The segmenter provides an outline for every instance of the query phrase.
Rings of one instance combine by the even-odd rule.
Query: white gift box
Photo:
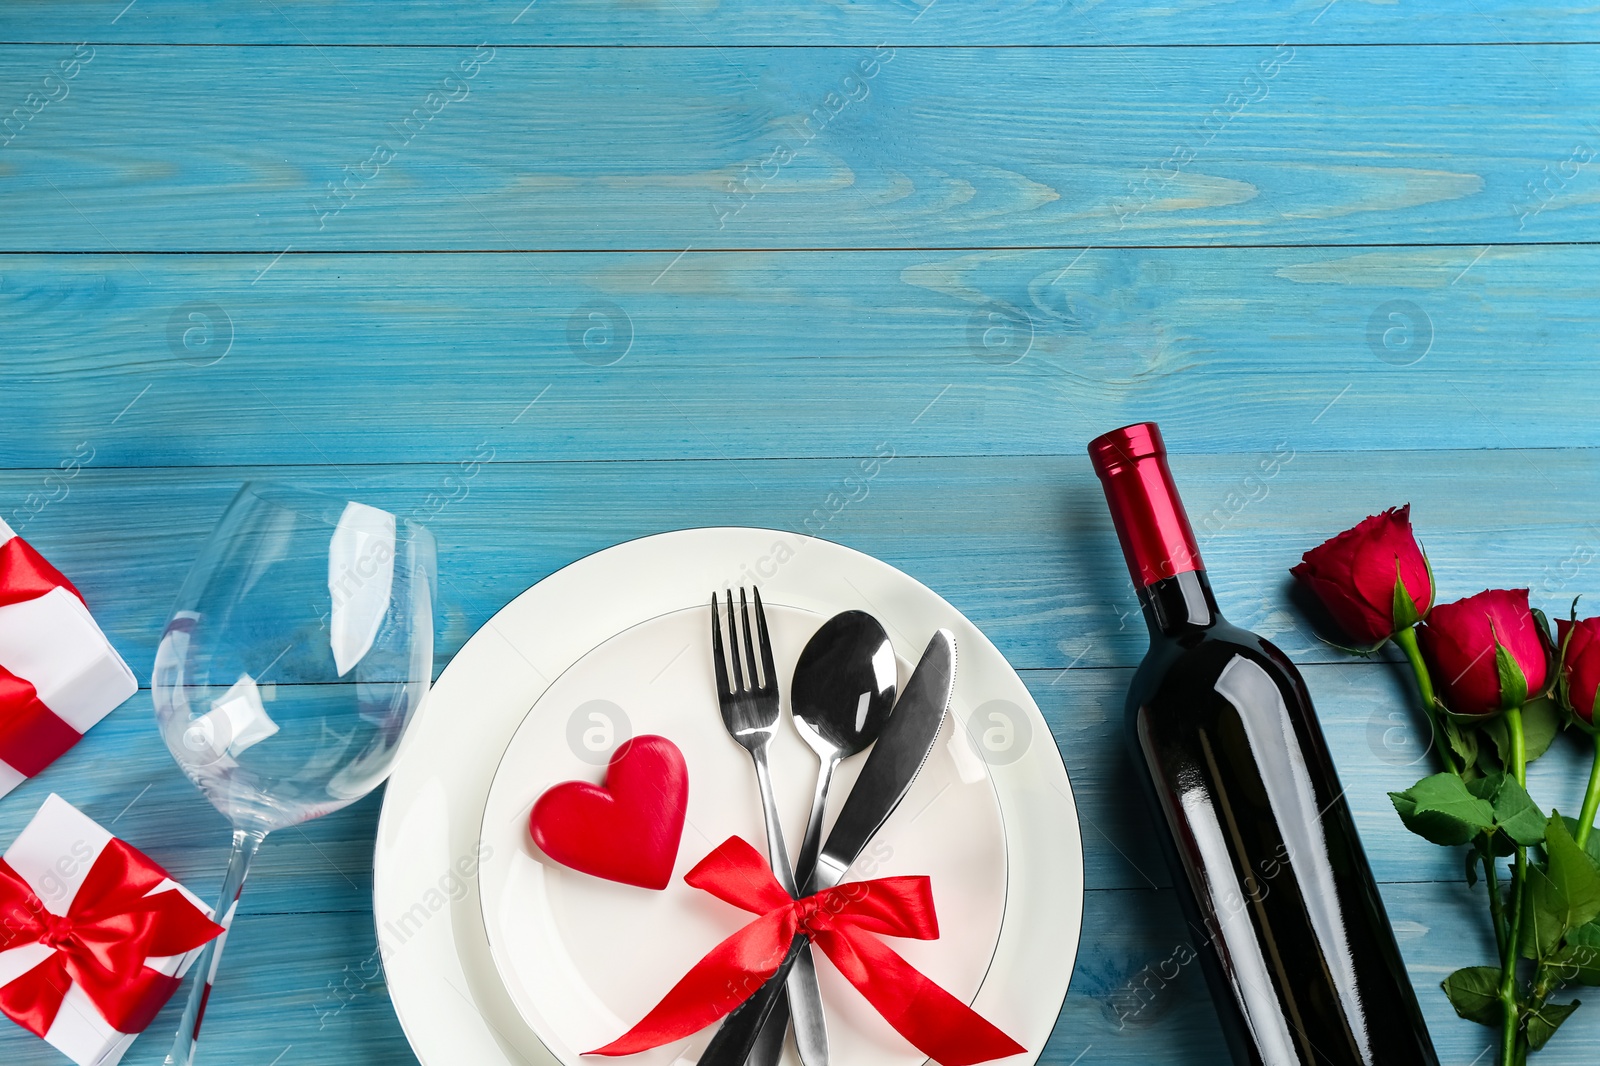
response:
[[[137,679],[107,639],[81,600],[66,588],[58,587],[37,598],[0,607],[0,667],[33,685],[40,702],[76,732],[83,734],[138,691]],[[0,758],[0,797],[26,780],[26,775]],[[0,548],[16,534],[0,520]],[[7,709],[0,704],[0,717]]]
[[[56,794],[52,794],[3,855],[4,859],[29,885],[48,911],[64,917],[101,852],[113,840],[113,835]],[[80,1066],[115,1066],[138,1035],[118,1032],[105,1020],[88,996],[74,984],[69,990],[44,1039]],[[0,952],[0,986],[18,978],[50,957],[54,949],[37,943]],[[182,978],[204,947],[177,956],[147,958],[144,965],[158,972]],[[145,896],[177,891],[207,917],[213,916],[212,909],[175,881],[166,878]]]

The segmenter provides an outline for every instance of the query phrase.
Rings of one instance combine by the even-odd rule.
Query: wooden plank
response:
[[[1118,668],[1061,670],[1091,631],[1077,614],[1040,610],[1052,581],[1080,589],[1092,573],[1115,574],[1109,542],[1094,554],[1056,547],[1063,497],[1041,501],[1038,460],[926,460],[923,479],[875,484],[873,495],[837,518],[843,538],[911,569],[948,595],[961,574],[972,586],[957,596],[1016,658],[1018,610],[1042,635],[1065,640],[1049,666],[1026,675],[1068,763],[1083,818],[1090,897],[1082,971],[1046,1062],[1064,1066],[1089,1044],[1094,1061],[1216,1062],[1215,1026],[1198,979],[1183,975],[1148,1008],[1128,996],[1145,968],[1169,959],[1181,933],[1169,903],[1145,814],[1128,795],[1119,729],[1122,696],[1139,642],[1129,636]],[[243,1061],[268,1061],[291,1043],[306,1062],[403,1062],[401,1038],[379,994],[360,998],[318,1034],[334,983],[371,954],[368,887],[375,800],[270,841],[247,893],[246,919],[232,948],[210,1038]],[[1446,1061],[1470,1062],[1479,1030],[1454,1020],[1433,986],[1447,970],[1488,954],[1475,940],[1478,902],[1462,893],[1456,859],[1403,833],[1382,795],[1423,772],[1410,763],[1414,721],[1387,717],[1407,699],[1404,676],[1383,663],[1310,666],[1307,675],[1366,843],[1381,879]],[[1262,592],[1268,542],[1291,526],[1295,536],[1384,487],[1385,465],[1435,489],[1418,507],[1433,507],[1448,537],[1428,540],[1443,582],[1457,585],[1492,557],[1500,569],[1530,564],[1566,530],[1539,500],[1506,496],[1506,508],[1490,515],[1477,502],[1526,477],[1526,456],[1484,453],[1471,456],[1477,495],[1460,500],[1459,454],[1377,455],[1378,470],[1357,471],[1349,456],[1306,456],[1304,493],[1247,509],[1209,545],[1226,605],[1257,598],[1282,627],[1293,626],[1280,592]],[[184,563],[238,471],[85,471],[72,497],[37,517],[41,541],[82,585],[141,674]],[[587,499],[588,538],[615,540],[619,520],[661,520],[662,504],[639,493],[650,464],[555,464],[531,469],[572,474],[566,490],[529,485],[528,469],[493,465],[437,523],[455,571],[445,584],[446,652],[526,582],[581,550],[573,533],[529,536],[540,514],[571,513]],[[143,692],[54,767],[0,804],[0,839],[10,839],[47,792],[55,789],[141,846],[202,892],[219,881],[225,849],[223,825],[173,767],[156,734]],[[763,468],[817,471],[827,462],[768,464],[674,464],[669,490],[693,506],[710,506],[741,468],[772,492],[794,492]],[[1582,776],[1575,746],[1565,744],[1533,769],[1532,788],[1541,799],[1574,810]],[[1238,456],[1179,456],[1185,484],[1226,485]],[[1587,1015],[1544,1054],[1551,1066],[1585,1061]],[[937,485],[971,505],[935,522],[908,502]],[[1548,474],[1581,496],[1584,456],[1541,453]],[[411,483],[428,485],[435,469],[386,468],[373,482],[397,497]],[[7,1061],[42,1061],[22,1036],[0,1034]],[[1098,501],[1080,491],[1081,522],[1098,521]],[[1034,468],[1005,494],[1005,466]],[[129,1062],[160,1061],[149,1037]],[[127,530],[160,529],[161,551]],[[1440,917],[1440,898],[1451,900],[1448,921]],[[1109,541],[1108,530],[1080,534]]]
[[[655,249],[672,255],[693,248],[1164,245],[1444,242],[1468,245],[1594,239],[1600,203],[1594,184],[1595,133],[1570,103],[1595,94],[1595,46],[1281,48],[945,49],[445,49],[90,46],[86,66],[69,45],[14,46],[0,50],[0,100],[35,101],[12,120],[0,158],[0,250],[155,250],[412,249]]]
[[[913,252],[616,254],[0,256],[0,385],[13,408],[37,413],[29,425],[0,428],[0,466],[53,467],[76,456],[96,466],[459,462],[491,451],[496,460],[859,457],[891,447],[897,455],[1080,454],[1084,441],[1102,429],[1149,417],[1164,422],[1176,450],[1267,454],[1280,443],[1295,450],[1596,446],[1600,385],[1593,339],[1600,327],[1600,251],[1592,247],[1479,248],[1114,249],[964,253]],[[1516,366],[1517,403],[1495,403],[1509,364]]]
[[[228,827],[181,774],[160,739],[152,718],[148,692],[142,692],[101,725],[56,765],[9,796],[0,808],[0,841],[11,840],[50,792],[57,792],[141,849],[205,897],[220,883],[227,855]],[[1377,876],[1382,883],[1460,882],[1461,857],[1414,838],[1401,827],[1385,794],[1402,789],[1434,769],[1404,676],[1385,665],[1345,664],[1305,667],[1318,712]],[[1093,890],[1165,888],[1171,883],[1152,838],[1153,824],[1130,785],[1122,735],[1123,705],[1131,669],[1025,671],[1025,678],[1046,716],[1072,779],[1086,846],[1086,884]],[[349,810],[273,835],[253,870],[248,895],[250,913],[370,912],[372,842],[380,803],[372,797]],[[1589,749],[1565,738],[1531,771],[1530,788],[1545,806],[1574,811],[1580,807]],[[1028,736],[1025,743],[1045,743],[1044,738]]]
[[[234,929],[207,1021],[201,1052],[217,1062],[271,1064],[277,1055],[282,1066],[373,1066],[413,1062],[381,980],[365,981],[376,940],[369,926],[349,914],[245,915]],[[1169,891],[1092,891],[1086,896],[1085,930],[1070,994],[1041,1064],[1067,1066],[1074,1062],[1134,1066],[1155,1062],[1177,1066],[1210,1066],[1227,1058],[1205,985],[1195,966],[1172,962],[1187,936]],[[1386,885],[1383,892],[1442,1063],[1469,1064],[1491,1040],[1489,1030],[1456,1018],[1436,985],[1451,968],[1493,956],[1492,942],[1475,932],[1478,904],[1462,887],[1441,893],[1437,886]],[[1581,1009],[1539,1057],[1540,1066],[1587,1066],[1600,1030],[1600,1011]],[[17,1027],[0,1024],[0,1057],[17,1066],[53,1066],[61,1056]],[[129,1066],[157,1066],[177,1024],[178,1005],[171,1003],[124,1060]]]
[[[382,978],[366,982],[376,941],[369,918],[340,914],[259,915],[243,913],[230,934],[214,996],[210,999],[197,1061],[288,1066],[383,1066],[415,1062],[394,1014]],[[177,1028],[187,984],[124,1057],[124,1066],[156,1066],[162,1062]],[[0,1018],[0,1059],[15,1066],[55,1066],[66,1061],[61,1054],[20,1028]]]
[[[276,468],[83,470],[68,485],[69,496],[37,513],[23,531],[82,587],[109,633],[143,678],[188,563],[242,479],[279,476],[427,518],[441,544],[441,663],[512,596],[562,565],[613,543],[674,528],[720,524],[754,525],[822,535],[880,557],[929,585],[972,618],[1019,668],[1132,667],[1144,653],[1145,637],[1100,493],[1084,458],[1065,457],[894,459],[853,490],[843,479],[859,475],[859,460],[744,462],[486,464],[455,494],[443,482],[456,466],[355,467],[313,471]],[[1233,620],[1261,632],[1302,662],[1341,662],[1345,656],[1319,641],[1288,599],[1288,571],[1303,551],[1368,514],[1408,500],[1446,600],[1490,586],[1530,586],[1535,604],[1562,615],[1575,594],[1595,592],[1600,532],[1588,514],[1550,505],[1550,499],[1600,497],[1600,453],[1583,451],[1506,452],[1299,453],[1271,479],[1246,486],[1260,472],[1258,455],[1177,455],[1172,462],[1202,536],[1220,602]],[[4,517],[42,483],[38,471],[0,473]]]
[[[1186,0],[1164,6],[1158,19],[1135,0],[1118,0],[1090,5],[1060,0],[1030,0],[1000,5],[941,4],[927,0],[871,0],[847,4],[814,2],[777,7],[752,0],[691,0],[682,4],[597,4],[571,0],[541,0],[537,3],[473,0],[452,5],[302,2],[258,6],[239,0],[208,5],[203,16],[179,0],[95,0],[66,6],[46,0],[25,0],[9,5],[5,37],[9,41],[322,44],[577,44],[611,45],[854,44],[884,40],[908,44],[1026,44],[1073,45],[1258,42],[1377,43],[1595,40],[1600,32],[1592,7],[1568,0],[1533,8],[1507,0],[1445,1],[1422,8],[1329,3],[1325,0],[1246,8],[1219,0]]]

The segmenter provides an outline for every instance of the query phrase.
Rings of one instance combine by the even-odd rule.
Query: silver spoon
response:
[[[815,864],[821,845],[823,816],[831,780],[840,762],[867,749],[884,729],[897,695],[897,667],[893,648],[882,626],[869,613],[849,610],[830,619],[811,638],[797,662],[791,689],[791,711],[798,733],[819,757],[820,765],[814,799],[803,841],[796,860],[796,870],[809,872]]]
[[[866,749],[876,740],[887,722],[897,696],[897,668],[893,648],[882,626],[869,613],[849,610],[830,619],[811,638],[796,664],[791,690],[791,713],[798,732],[820,759],[815,798],[795,867],[798,876],[808,876],[816,863],[821,844],[823,816],[832,779],[841,761]],[[772,1011],[747,1061],[750,1066],[777,1066],[788,1019],[787,996]],[[795,961],[796,970],[815,967],[807,944]]]

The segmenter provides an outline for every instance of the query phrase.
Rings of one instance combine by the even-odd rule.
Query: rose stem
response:
[[[1404,652],[1413,672],[1433,735],[1435,745],[1447,770],[1457,774],[1461,773],[1438,716],[1438,706],[1429,671],[1420,651],[1413,626],[1394,633],[1394,639]],[[1484,834],[1481,838],[1486,892],[1500,960],[1503,967],[1507,956],[1507,929],[1499,886],[1498,861],[1493,852],[1492,834]]]
[[[1585,847],[1593,826],[1597,811],[1600,810],[1600,732],[1594,738],[1596,749],[1586,793],[1578,823],[1578,829],[1575,839],[1580,849]]]
[[[1526,849],[1513,841],[1515,861],[1511,891],[1511,912],[1507,935],[1507,948],[1502,965],[1502,977],[1499,994],[1503,1010],[1503,1022],[1501,1062],[1506,1066],[1515,1064],[1520,1024],[1520,1014],[1516,993],[1516,973],[1526,877]],[[1511,770],[1516,781],[1525,787],[1526,773],[1526,751],[1521,707],[1513,707],[1504,712],[1511,747],[1510,758]]]
[[[1438,707],[1428,668],[1420,652],[1414,629],[1407,627],[1396,632],[1393,638],[1403,651],[1412,668],[1423,702],[1425,713],[1433,733],[1434,743],[1447,770],[1459,775],[1461,772],[1438,717]]]
[[[1600,732],[1593,737],[1596,749],[1582,811],[1578,823],[1578,830],[1574,838],[1580,850],[1586,850],[1586,843],[1592,829],[1597,807],[1600,807]],[[1536,970],[1533,992],[1533,1010],[1539,1009],[1553,989],[1556,975],[1542,960]]]

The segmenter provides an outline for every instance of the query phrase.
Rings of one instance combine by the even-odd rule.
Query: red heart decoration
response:
[[[545,791],[533,805],[528,823],[533,841],[549,858],[565,866],[596,877],[655,890],[664,889],[671,881],[686,815],[689,775],[680,749],[665,737],[646,735],[633,738],[620,746],[611,758],[603,787],[575,780],[558,784]]]

